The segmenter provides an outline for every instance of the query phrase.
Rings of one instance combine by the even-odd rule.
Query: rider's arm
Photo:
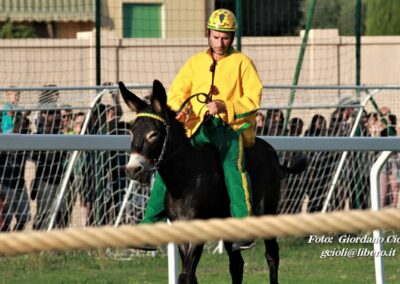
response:
[[[168,92],[167,103],[171,108],[172,110],[177,111],[179,110],[183,102],[191,95],[192,83],[192,72],[189,60],[180,70],[174,80]]]
[[[262,92],[262,84],[260,80],[255,67],[253,63],[249,60],[243,67],[240,76],[242,77],[240,78],[242,89],[237,91],[243,92],[239,96],[235,96],[232,100],[227,100],[225,101],[227,116],[227,122],[230,123],[237,119],[243,118],[253,113],[259,109],[260,105],[261,98]]]

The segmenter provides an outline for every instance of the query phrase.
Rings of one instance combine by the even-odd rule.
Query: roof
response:
[[[0,21],[5,21],[9,19],[14,22],[28,21],[45,22],[55,21],[66,22],[95,21],[95,0],[32,0],[0,0]]]

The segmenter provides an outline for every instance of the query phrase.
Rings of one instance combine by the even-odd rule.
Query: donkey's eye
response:
[[[148,136],[146,137],[149,142],[153,142],[157,139],[160,134],[158,131],[152,131],[146,135]]]

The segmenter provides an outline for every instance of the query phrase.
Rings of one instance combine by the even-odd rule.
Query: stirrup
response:
[[[151,251],[156,251],[159,249],[155,246],[147,245],[142,245],[138,246],[131,246],[128,248],[137,249],[135,250]]]
[[[241,240],[239,241],[233,242],[232,247],[232,251],[245,250],[253,248],[256,244],[257,243],[253,240]]]

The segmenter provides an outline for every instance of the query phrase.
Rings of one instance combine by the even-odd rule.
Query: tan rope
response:
[[[344,212],[305,214],[253,217],[242,219],[218,219],[175,222],[169,225],[165,223],[160,223],[153,225],[130,226],[89,228],[58,230],[47,232],[21,232],[0,234],[0,254],[11,255],[43,251],[64,251],[82,249],[114,247],[124,247],[146,245],[163,245],[170,242],[179,243],[191,242],[198,243],[223,239],[230,240],[246,239],[259,237],[266,238],[276,236],[302,236],[312,234],[350,233],[380,229],[400,229],[400,209],[385,209],[380,211],[360,211],[356,210]]]

